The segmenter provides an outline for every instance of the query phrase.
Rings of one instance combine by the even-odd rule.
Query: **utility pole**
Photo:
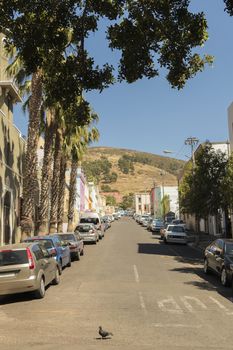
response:
[[[191,155],[193,166],[194,168],[195,164],[194,150],[194,146],[200,141],[195,137],[190,137],[185,140],[185,145],[190,145],[191,147]]]

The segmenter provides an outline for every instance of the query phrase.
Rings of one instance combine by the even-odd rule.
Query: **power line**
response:
[[[194,167],[195,164],[194,149],[194,147],[197,143],[198,145],[199,140],[195,137],[188,137],[185,141],[185,145],[187,145],[191,146],[191,156],[193,164]]]

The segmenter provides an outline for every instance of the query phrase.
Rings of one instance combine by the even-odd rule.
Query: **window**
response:
[[[97,218],[92,218],[88,217],[86,218],[82,218],[80,219],[80,223],[91,223],[95,225],[97,225],[99,223],[99,219]]]
[[[44,257],[39,245],[34,245],[32,248],[32,252],[33,252],[36,258],[36,260],[39,260],[43,258]]]
[[[5,250],[0,251],[0,266],[14,265],[17,264],[24,264],[28,263],[28,259],[26,250],[25,249],[23,250],[9,250],[3,251]]]
[[[141,197],[138,197],[138,202],[141,203]]]
[[[141,205],[137,206],[139,207],[139,210],[141,210]]]

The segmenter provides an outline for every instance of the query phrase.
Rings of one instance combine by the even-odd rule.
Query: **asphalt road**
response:
[[[111,229],[106,232],[106,237],[97,245],[85,245],[85,254],[80,261],[74,262],[71,267],[64,269],[60,285],[48,287],[44,300],[35,300],[29,295],[11,296],[0,298],[0,349],[35,350],[61,350],[115,349],[128,350],[147,349],[160,350],[233,349],[232,338],[233,310],[231,289],[222,287],[218,279],[213,275],[206,277],[202,271],[202,258],[199,252],[188,246],[165,245],[130,218],[122,218],[119,222],[114,222]],[[114,333],[113,338],[102,340],[98,335],[98,325]]]

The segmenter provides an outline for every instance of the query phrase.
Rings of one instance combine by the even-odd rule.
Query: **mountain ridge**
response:
[[[184,166],[185,162],[171,157],[162,156],[147,152],[127,149],[123,148],[117,148],[111,147],[100,146],[96,147],[89,147],[87,153],[84,158],[84,167],[102,159],[106,159],[111,165],[111,169],[110,171],[117,174],[117,181],[110,183],[103,181],[103,177],[99,182],[100,188],[107,185],[112,189],[119,191],[123,195],[133,192],[148,191],[152,188],[154,184],[158,185],[171,186],[177,185],[177,176]],[[119,160],[125,159],[132,162],[134,170],[127,173],[123,173],[119,166]]]

